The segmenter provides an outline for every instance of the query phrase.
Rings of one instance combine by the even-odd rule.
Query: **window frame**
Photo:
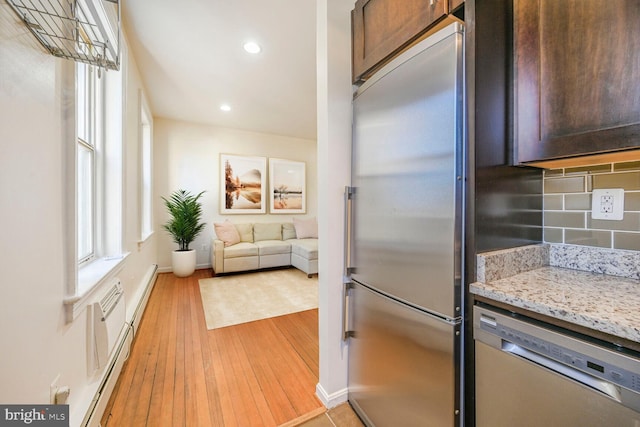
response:
[[[103,109],[99,107],[103,98],[100,93],[105,89],[103,83],[98,75],[96,67],[82,63],[75,63],[76,81],[76,153],[75,157],[76,173],[76,232],[77,236],[76,245],[76,258],[79,268],[93,261],[97,257],[96,248],[99,243],[97,239],[97,213],[96,198],[97,194],[98,150],[100,139],[98,121]],[[86,152],[91,159],[86,163],[82,163],[82,152]],[[83,186],[80,182],[84,178],[89,179],[89,185]],[[84,240],[87,244],[87,250],[83,251],[84,245],[80,242]],[[88,196],[89,200],[85,202],[82,198],[83,195]],[[88,167],[88,171],[81,169],[81,165]],[[83,222],[88,223],[88,227],[84,230]],[[86,207],[81,212],[82,206]]]
[[[83,313],[87,305],[91,304],[102,289],[113,282],[122,269],[129,254],[124,247],[124,155],[126,82],[126,52],[124,48],[120,71],[109,71],[93,66],[93,74],[97,80],[95,93],[91,93],[90,102],[84,103],[78,99],[78,85],[83,83],[79,78],[79,67],[85,64],[65,64],[65,83],[69,89],[69,103],[75,106],[75,114],[67,123],[68,134],[74,137],[75,143],[68,145],[66,160],[69,165],[66,179],[69,197],[66,203],[69,212],[67,221],[68,233],[67,268],[68,278],[64,301],[67,322],[72,322]],[[91,231],[93,238],[93,255],[79,259],[79,192],[80,188],[78,167],[80,146],[85,147],[87,134],[93,139],[88,145],[94,147],[92,164],[94,180],[91,186],[93,193],[92,215],[94,219]],[[89,128],[79,121],[91,116],[91,124]],[[84,128],[85,135],[79,135]]]
[[[138,93],[139,115],[138,119],[139,127],[139,172],[139,245],[143,244],[153,233],[153,130],[153,118],[149,106],[142,90],[139,88]]]

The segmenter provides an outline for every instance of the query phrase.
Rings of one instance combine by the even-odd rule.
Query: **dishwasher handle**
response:
[[[553,371],[565,376],[606,395],[617,402],[622,403],[622,399],[620,391],[618,387],[608,382],[585,373],[567,365],[558,362],[508,341],[502,340],[502,351],[515,355],[547,368]]]

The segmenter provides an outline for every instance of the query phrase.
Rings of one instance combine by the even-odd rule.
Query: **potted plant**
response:
[[[186,277],[190,275],[195,271],[196,261],[196,250],[189,248],[190,243],[201,233],[205,226],[205,223],[201,223],[202,209],[199,200],[204,191],[194,196],[187,191],[181,189],[172,193],[169,199],[162,197],[166,207],[171,217],[163,226],[166,231],[172,236],[174,242],[178,244],[179,248],[172,253],[172,263],[173,273],[179,277]]]

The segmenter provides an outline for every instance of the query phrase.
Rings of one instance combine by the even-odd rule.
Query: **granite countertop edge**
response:
[[[640,343],[640,280],[635,278],[637,274],[635,270],[640,253],[619,252],[619,256],[612,258],[617,272],[621,271],[625,277],[603,274],[601,265],[595,267],[596,271],[584,271],[575,269],[576,262],[571,259],[563,259],[563,266],[549,265],[549,258],[553,258],[554,253],[570,253],[564,245],[555,248],[548,244],[543,244],[486,253],[478,255],[478,280],[485,279],[471,284],[469,291],[473,294],[625,339]],[[606,256],[617,256],[618,254],[608,251]],[[597,250],[592,256],[604,257]],[[585,248],[579,248],[583,254]],[[624,269],[626,265],[632,267]]]

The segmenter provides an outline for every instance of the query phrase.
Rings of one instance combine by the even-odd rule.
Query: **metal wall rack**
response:
[[[118,70],[120,65],[120,32],[121,21],[120,7],[121,0],[5,0],[12,8],[39,42],[54,56],[65,58],[98,66],[107,69]]]

